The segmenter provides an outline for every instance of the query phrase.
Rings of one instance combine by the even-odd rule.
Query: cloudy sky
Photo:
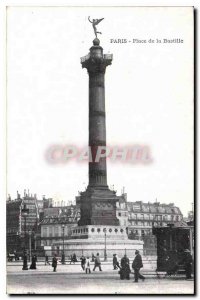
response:
[[[29,189],[31,194],[37,193],[39,199],[44,194],[48,197],[53,197],[55,201],[74,201],[76,195],[86,187],[88,180],[87,176],[88,170],[87,163],[82,163],[72,160],[65,164],[50,165],[45,158],[46,151],[52,145],[75,145],[80,148],[87,145],[88,137],[88,78],[87,71],[81,67],[80,58],[88,53],[94,37],[92,27],[86,18],[106,18],[97,26],[102,33],[100,38],[104,53],[113,53],[113,64],[107,68],[105,79],[106,94],[107,140],[108,145],[145,145],[150,148],[153,161],[147,165],[116,162],[112,163],[108,161],[108,184],[120,193],[124,186],[130,201],[145,201],[167,203],[173,202],[180,207],[185,216],[191,210],[193,199],[193,27],[192,8],[146,8],[38,7],[12,7],[7,10],[7,156],[8,160],[7,177],[7,191],[14,199],[17,189],[22,194],[24,189]],[[147,43],[111,43],[110,39],[134,39],[147,40]],[[184,43],[148,43],[149,39],[182,39]]]

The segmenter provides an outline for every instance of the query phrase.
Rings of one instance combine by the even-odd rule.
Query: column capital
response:
[[[86,68],[87,69],[89,74],[105,73],[106,67],[112,63],[113,55],[111,54],[103,54],[103,48],[100,46],[95,44],[94,42],[95,40],[93,42],[94,44],[95,45],[90,48],[90,53],[87,55],[83,57],[81,57],[81,60],[82,68]]]

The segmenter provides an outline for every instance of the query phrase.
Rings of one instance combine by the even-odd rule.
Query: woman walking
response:
[[[57,258],[55,253],[54,256],[52,260],[53,273],[54,272],[56,272],[57,264]]]

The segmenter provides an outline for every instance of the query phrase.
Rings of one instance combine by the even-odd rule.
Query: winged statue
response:
[[[96,26],[105,18],[97,19],[92,19],[92,20],[91,22],[90,17],[89,15],[88,19],[91,24],[92,22],[92,24],[96,38],[97,38],[97,34],[103,34],[101,32],[97,31],[97,30]]]

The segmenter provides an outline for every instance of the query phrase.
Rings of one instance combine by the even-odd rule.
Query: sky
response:
[[[86,146],[88,141],[88,78],[87,71],[81,67],[80,58],[88,53],[94,38],[93,28],[86,18],[105,18],[97,27],[103,33],[99,37],[105,53],[113,53],[113,64],[107,67],[105,79],[107,145],[147,145],[151,151],[152,164],[136,164],[107,161],[108,183],[120,194],[124,186],[128,201],[135,201],[173,203],[179,207],[184,215],[192,209],[193,193],[193,17],[191,8],[183,8],[151,7],[147,8],[57,7],[9,7],[7,11],[7,192],[15,199],[17,189],[22,195],[24,189],[28,189],[39,198],[43,195],[54,198],[55,202],[64,200],[66,204],[70,201],[74,201],[79,191],[83,191],[88,183],[88,164],[72,160],[65,164],[49,164],[44,155],[51,145],[75,145],[80,148]],[[156,39],[183,39],[183,43],[156,43]],[[111,43],[111,39],[128,39],[129,43]],[[132,43],[133,39],[147,40],[147,43]],[[155,43],[148,43],[151,38]]]

